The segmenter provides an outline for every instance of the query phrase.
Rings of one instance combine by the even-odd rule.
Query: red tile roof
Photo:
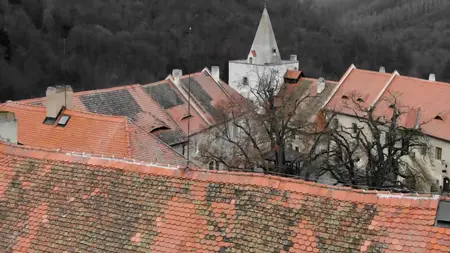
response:
[[[376,72],[357,69],[353,69],[342,83],[338,87],[332,98],[327,104],[327,109],[340,111],[338,112],[351,115],[358,113],[354,111],[352,99],[357,100],[355,99],[361,98],[362,100],[361,105],[366,108],[373,104],[386,86],[391,78],[393,74]]]
[[[391,113],[390,103],[394,103],[404,113],[400,118],[398,122],[409,128],[416,127],[416,123],[422,124],[423,131],[428,135],[450,141],[450,84],[441,82],[425,80],[411,77],[401,76],[397,73],[392,74],[382,73],[372,71],[355,69],[350,68],[348,76],[344,76],[340,85],[328,103],[326,108],[330,110],[336,110],[341,113],[355,115],[355,111],[345,108],[343,96],[347,96],[349,105],[351,106],[352,93],[363,99],[363,106],[367,108],[373,104],[376,104],[376,114],[383,115],[389,118]],[[434,118],[439,115],[443,120]]]
[[[0,195],[2,218],[0,230],[0,244],[5,252],[141,252],[149,250],[153,252],[386,252],[449,252],[450,242],[450,228],[434,227],[439,197],[428,195],[405,195],[382,192],[354,190],[259,174],[220,172],[174,169],[92,157],[79,157],[51,152],[0,144]]]
[[[84,152],[92,154],[101,154],[109,156],[123,157],[160,163],[178,165],[186,165],[186,160],[182,156],[151,134],[145,131],[135,124],[128,122],[127,118],[123,117],[101,115],[70,110],[64,110],[61,114],[67,115],[71,117],[66,126],[62,127],[56,124],[50,125],[43,124],[46,114],[46,110],[44,107],[32,106],[11,102],[1,105],[0,111],[7,111],[14,112],[18,123],[18,141],[25,145],[71,151]]]
[[[131,119],[142,128],[149,132],[156,130],[152,133],[169,145],[180,143],[185,141],[186,137],[176,123],[154,99],[145,92],[139,84],[111,88],[86,91],[74,93],[73,101],[74,109],[79,111],[118,116],[125,116]],[[43,106],[45,98],[35,98],[37,99],[22,100],[21,103]],[[161,127],[168,127],[170,131],[160,131]]]
[[[414,127],[416,123],[419,109],[420,109],[420,116],[419,123],[424,123],[422,126],[424,133],[443,139],[450,141],[450,84],[441,82],[431,81],[421,79],[402,76],[396,76],[381,97],[381,101],[390,100],[395,97],[399,105],[408,109],[409,110],[408,117],[405,124],[410,127]],[[443,120],[435,119],[436,116],[440,116]]]
[[[296,70],[287,70],[284,76],[284,78],[292,79],[296,79],[300,78],[301,74],[302,76],[302,71]]]

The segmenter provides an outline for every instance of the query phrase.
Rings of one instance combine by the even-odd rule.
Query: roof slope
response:
[[[280,54],[270,19],[268,12],[265,6],[250,50],[249,56],[253,57],[253,64],[259,64],[274,63],[281,60]],[[273,51],[275,49],[275,57]]]
[[[18,141],[25,145],[69,151],[84,152],[91,154],[100,154],[108,156],[122,157],[135,159],[158,163],[177,165],[181,166],[186,164],[185,158],[151,134],[145,131],[133,122],[129,123],[125,117],[109,116],[89,113],[79,112],[71,110],[64,110],[61,114],[71,116],[66,126],[62,127],[56,124],[50,125],[43,124],[46,114],[46,109],[43,107],[32,106],[11,102],[1,105],[0,111],[7,111],[14,112],[18,123]]]
[[[6,102],[0,109],[0,110],[14,112],[17,120],[18,128],[18,140],[21,144],[41,147],[83,152],[110,155],[114,155],[124,157],[129,157],[129,142],[126,127],[126,119],[123,117],[115,117],[90,114],[69,110],[64,110],[61,114],[71,116],[66,126],[61,127],[56,124],[52,125],[43,124],[46,117],[46,109],[42,107],[24,105],[12,102]]]
[[[75,93],[73,98],[74,110],[108,115],[121,116],[125,116],[131,119],[138,125],[150,133],[151,132],[163,141],[169,145],[180,143],[186,141],[186,136],[174,121],[157,102],[150,96],[138,85],[131,85],[111,88],[79,92]],[[21,103],[32,104],[43,106],[44,98],[37,98],[39,99],[22,100]]]
[[[326,107],[331,110],[335,110],[341,113],[352,115],[352,116],[359,113],[355,108],[352,108],[352,100],[362,99],[361,106],[368,108],[371,104],[375,102],[378,97],[391,79],[393,74],[376,72],[357,69],[352,69],[350,73],[338,88],[329,102]]]
[[[433,227],[439,197],[435,196],[417,195],[391,195],[387,193],[359,191],[258,174],[216,172],[191,170],[187,171],[133,164],[92,157],[77,157],[28,149],[0,144],[0,210],[1,214],[0,247],[9,252],[45,252],[175,252],[413,252],[448,252],[450,229]]]
[[[417,119],[417,115],[420,115],[419,123],[423,123],[422,128],[424,133],[443,139],[450,141],[450,84],[416,78],[400,76],[396,76],[392,81],[381,97],[381,101],[391,101],[395,98],[396,102],[402,107],[413,112],[414,120],[412,126],[414,126]],[[442,118],[440,119],[435,119],[436,115]],[[377,105],[377,108],[383,106],[380,102],[380,105]],[[417,113],[420,108],[420,114]]]

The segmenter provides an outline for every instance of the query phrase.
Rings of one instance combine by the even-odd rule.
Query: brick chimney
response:
[[[175,84],[179,84],[180,83],[180,79],[183,74],[181,69],[173,69],[172,73],[172,77]]]
[[[13,112],[4,111],[0,111],[0,141],[5,141],[9,143],[12,143],[17,144],[18,140],[18,134],[17,121]]]
[[[45,104],[47,109],[47,117],[52,118],[56,118],[63,107],[69,109],[73,109],[73,91],[71,86],[65,85],[59,86],[52,86],[47,88],[46,95],[46,100]]]
[[[218,82],[220,81],[220,70],[219,66],[212,66],[211,69],[211,74],[215,81]]]
[[[436,81],[436,77],[434,73],[430,73],[429,77],[429,81]]]

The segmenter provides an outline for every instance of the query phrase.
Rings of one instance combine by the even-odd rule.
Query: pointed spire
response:
[[[267,1],[265,1],[264,9],[255,36],[253,43],[248,56],[248,60],[254,64],[262,64],[279,62],[281,59],[275,36],[267,9]]]

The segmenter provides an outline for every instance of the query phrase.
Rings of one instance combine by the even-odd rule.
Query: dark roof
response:
[[[148,94],[156,101],[165,109],[169,109],[175,106],[181,105],[184,103],[183,102],[174,89],[172,89],[167,80],[167,82],[160,83],[156,85],[143,87],[143,88],[146,92]]]
[[[434,227],[439,196],[392,194],[386,192],[362,191],[258,174],[203,171],[168,168],[93,157],[80,157],[0,144],[0,210],[2,226],[0,230],[0,247],[7,252],[245,252],[448,252],[450,228]]]

